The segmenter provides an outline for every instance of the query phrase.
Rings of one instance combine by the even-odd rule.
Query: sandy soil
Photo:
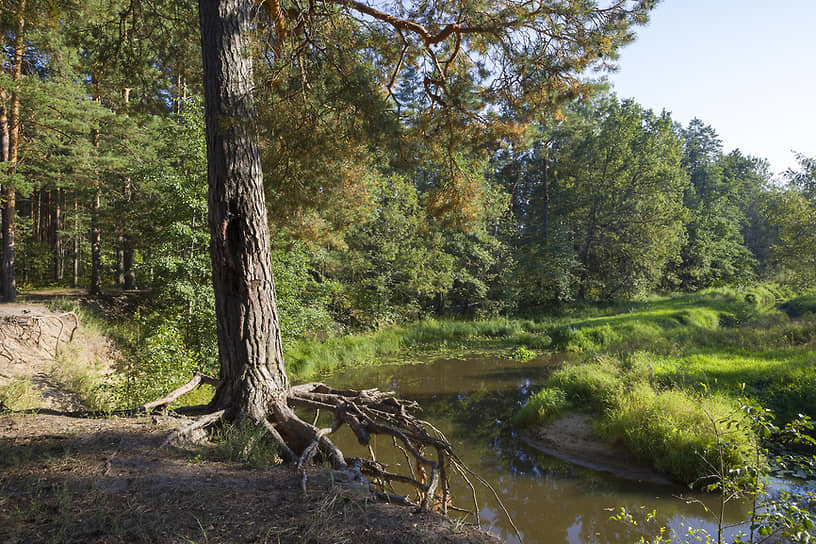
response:
[[[69,411],[82,408],[81,403],[58,378],[61,374],[59,366],[78,363],[87,366],[81,370],[100,377],[111,371],[119,355],[109,339],[87,332],[73,313],[55,312],[41,304],[27,303],[2,303],[0,307],[0,388],[16,380],[29,380],[33,387],[34,395],[39,402],[33,408]]]
[[[30,379],[42,399],[41,407],[23,412],[0,412],[0,543],[58,542],[63,543],[348,543],[361,544],[387,542],[429,544],[452,543],[494,544],[501,541],[469,524],[452,521],[438,514],[382,503],[375,498],[366,485],[344,474],[317,467],[310,468],[304,491],[300,474],[292,467],[279,464],[255,469],[236,462],[225,462],[212,443],[157,449],[171,431],[184,423],[177,418],[156,416],[94,418],[70,417],[67,412],[79,408],[79,400],[70,395],[56,377],[63,358],[54,357],[54,350],[76,350],[71,355],[72,364],[87,364],[89,371],[108,371],[118,357],[107,339],[89,334],[80,327],[71,344],[67,344],[68,321],[60,334],[60,318],[40,304],[1,304],[0,309],[0,333],[5,356],[0,356],[0,388],[18,378]]]
[[[571,414],[550,424],[537,428],[522,437],[529,445],[545,453],[575,464],[596,470],[608,472],[627,479],[662,484],[671,484],[670,480],[647,466],[638,463],[627,450],[613,447],[595,437],[589,417],[583,414]]]

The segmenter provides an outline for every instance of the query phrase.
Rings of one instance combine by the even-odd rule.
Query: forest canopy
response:
[[[488,315],[529,311],[575,301],[643,297],[651,293],[740,284],[763,278],[808,288],[816,279],[813,262],[814,159],[800,156],[800,169],[773,180],[766,161],[724,149],[715,129],[698,118],[683,128],[666,112],[655,112],[613,94],[597,78],[648,15],[652,2],[617,2],[602,9],[589,2],[509,3],[495,14],[479,2],[436,3],[429,9],[351,2],[314,3],[313,7],[273,2],[256,9],[251,37],[257,121],[284,342],[434,315]],[[204,136],[200,45],[196,2],[41,2],[30,0],[7,3],[1,14],[4,63],[0,79],[3,137],[4,294],[11,300],[16,286],[70,285],[97,290],[109,286],[151,289],[184,348],[213,363],[215,341],[207,217],[207,172]]]

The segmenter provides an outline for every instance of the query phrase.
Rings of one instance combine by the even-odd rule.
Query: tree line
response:
[[[255,87],[262,160],[278,295],[288,337],[367,328],[428,315],[513,313],[581,300],[608,300],[770,279],[808,287],[814,280],[814,160],[800,155],[800,169],[773,180],[766,161],[724,148],[714,128],[697,119],[682,127],[666,112],[655,112],[610,93],[602,84],[583,83],[545,108],[509,103],[468,114],[440,105],[445,100],[476,101],[477,86],[463,74],[452,75],[444,100],[427,75],[410,65],[385,73],[383,58],[367,52],[382,36],[357,20],[321,20],[321,40],[309,48],[268,36],[255,36]],[[213,320],[200,55],[194,2],[49,2],[22,0],[5,4],[1,16],[4,59],[0,83],[0,138],[2,142],[3,290],[5,300],[14,300],[17,286],[74,285],[98,294],[103,286],[151,289],[190,338],[209,337]],[[379,55],[396,54],[380,42]],[[543,84],[527,92],[551,93]]]

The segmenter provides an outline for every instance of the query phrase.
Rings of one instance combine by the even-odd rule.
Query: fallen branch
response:
[[[157,408],[161,408],[162,413],[166,413],[167,407],[185,394],[193,390],[203,384],[209,385],[217,387],[220,382],[214,378],[199,372],[196,372],[191,380],[162,398],[145,404],[135,409],[134,413],[145,412],[150,413]]]

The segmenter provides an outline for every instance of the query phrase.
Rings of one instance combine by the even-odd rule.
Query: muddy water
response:
[[[495,358],[441,359],[422,364],[373,367],[330,376],[324,381],[335,386],[362,388],[375,387],[397,391],[401,396],[419,401],[424,408],[424,417],[439,427],[456,446],[468,466],[486,479],[501,497],[526,543],[557,543],[630,544],[643,536],[654,537],[662,525],[685,536],[687,527],[704,528],[716,537],[716,524],[697,501],[705,501],[714,512],[714,497],[692,496],[684,488],[630,481],[611,474],[584,468],[538,452],[522,442],[509,422],[510,417],[562,361],[560,355],[549,359],[521,362]],[[511,543],[519,541],[490,491],[480,488],[477,493],[482,526]],[[641,519],[649,512],[656,510],[656,519],[636,528],[608,519],[624,507]],[[749,504],[730,503],[726,513],[727,523],[734,525],[747,517]],[[462,482],[457,482],[454,491],[454,503],[470,508],[472,494]],[[402,457],[393,454],[381,438],[382,443],[375,446],[378,460],[399,464]],[[352,455],[364,455],[351,436],[338,438],[344,448]]]

